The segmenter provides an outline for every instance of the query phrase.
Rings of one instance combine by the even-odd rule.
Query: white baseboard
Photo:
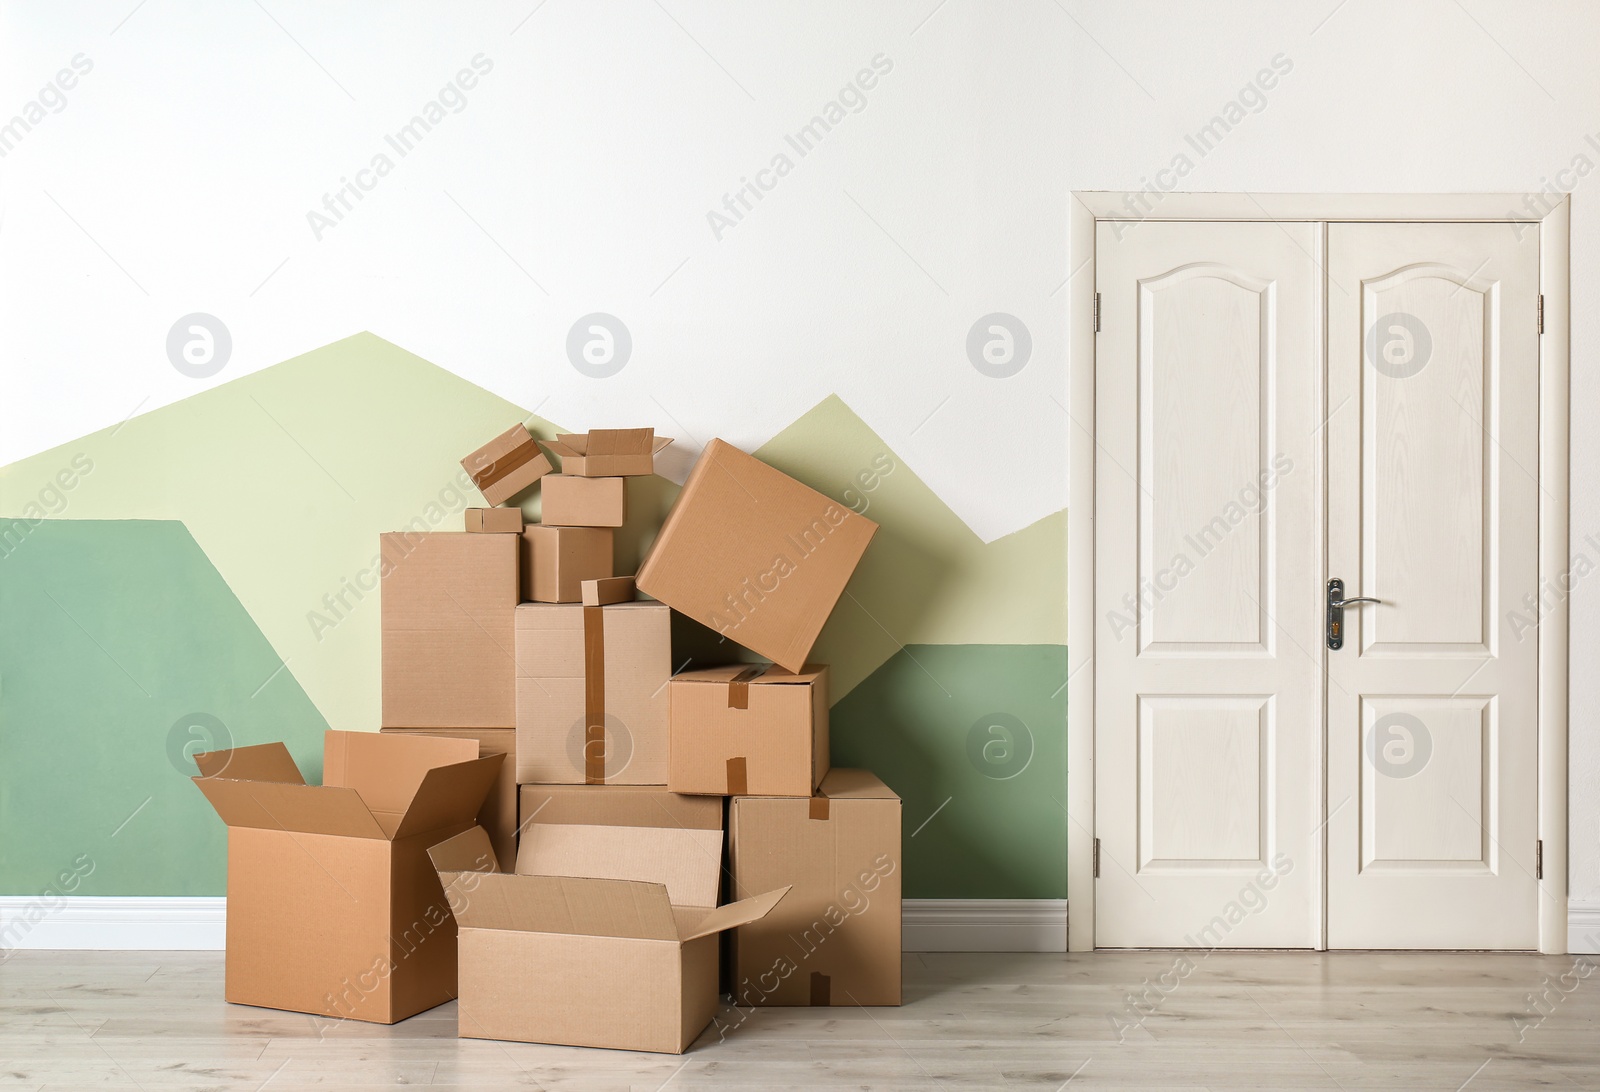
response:
[[[1067,950],[1067,901],[1063,899],[926,899],[905,901],[903,908],[903,950],[910,952],[1063,952]]]
[[[98,897],[0,896],[0,949],[113,950],[223,950],[225,939],[225,897]]]
[[[1600,954],[1600,902],[1582,902],[1569,899],[1568,926],[1568,952],[1574,954]]]

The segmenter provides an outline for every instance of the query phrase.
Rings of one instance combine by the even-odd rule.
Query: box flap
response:
[[[635,428],[631,429],[592,429],[588,432],[585,455],[634,455],[647,453],[653,450],[654,428]]]
[[[806,664],[800,673],[791,672],[775,664],[733,664],[682,672],[673,676],[673,681],[720,684],[726,685],[740,678],[751,685],[764,684],[805,684],[813,682],[827,671],[826,665]]]
[[[305,784],[304,778],[285,745],[281,741],[265,744],[202,753],[193,756],[202,777],[226,777],[236,780]]]
[[[521,824],[523,828],[535,823],[549,824],[695,828],[720,831],[724,828],[721,797],[683,795],[670,792],[663,786],[643,785],[524,784],[519,787]]]
[[[428,855],[438,873],[493,873],[497,871],[495,853],[488,833],[482,826],[476,826],[429,848]]]
[[[651,450],[652,454],[658,453],[667,446],[674,442],[673,438],[667,437],[659,437],[654,437]]]
[[[764,917],[792,890],[790,885],[719,907],[707,914],[682,940],[686,942],[731,928],[751,923]]]
[[[543,442],[546,449],[558,456],[565,457],[583,455],[582,447],[585,440],[583,436],[563,435],[554,440],[548,440]]]
[[[440,871],[440,879],[459,926],[473,928],[631,938],[677,942],[679,936],[665,888],[657,883],[557,876],[532,876]]]
[[[228,826],[278,830],[363,838],[384,838],[386,834],[354,789],[341,787],[253,781],[211,777],[194,777],[194,781]]]
[[[434,767],[476,759],[479,755],[478,740],[414,734],[331,731],[325,732],[323,784],[354,788],[363,801],[387,829],[394,829],[413,801],[426,773]]]
[[[470,822],[476,817],[495,782],[506,755],[495,754],[469,761],[434,767],[427,772],[392,836],[398,839],[453,824]]]
[[[672,904],[713,908],[718,901],[723,838],[722,830],[633,826],[572,825],[535,823],[524,829],[517,864],[518,874],[636,880],[664,884]]]

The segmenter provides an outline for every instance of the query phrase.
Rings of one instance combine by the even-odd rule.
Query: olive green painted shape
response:
[[[833,764],[874,770],[903,799],[904,895],[909,898],[1066,898],[1066,647],[1059,645],[912,645],[896,654],[831,709],[830,722]]]
[[[0,554],[0,895],[224,895],[226,828],[191,780],[195,751],[284,740],[309,779],[320,778],[323,718],[181,523],[176,522],[45,520]],[[75,885],[60,879],[78,873]]]

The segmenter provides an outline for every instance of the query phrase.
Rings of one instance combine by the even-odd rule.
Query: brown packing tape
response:
[[[831,1002],[831,982],[829,976],[818,972],[812,972],[810,976],[810,988],[809,1005],[814,1006],[829,1006]]]
[[[743,756],[735,758],[729,758],[726,763],[727,789],[727,795],[733,796],[744,795],[748,792],[747,762]]]
[[[584,768],[585,783],[593,785],[604,784],[606,778],[604,612],[603,607],[583,607],[585,673],[585,722]]]
[[[812,797],[809,803],[809,819],[825,821],[830,818],[830,808],[829,799],[820,793]]]
[[[511,452],[494,460],[486,466],[479,467],[471,476],[475,484],[481,489],[487,486],[491,486],[507,477],[511,473],[543,454],[531,437],[526,445],[521,445]]]
[[[760,677],[765,671],[766,667],[750,667],[742,670],[729,681],[728,702],[728,707],[736,709],[748,709],[748,691],[750,681]]]

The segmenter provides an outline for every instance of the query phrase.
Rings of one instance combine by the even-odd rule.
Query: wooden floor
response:
[[[683,1057],[456,1039],[454,1004],[388,1028],[224,1004],[220,953],[18,952],[0,966],[0,1087],[76,1089],[515,1088],[580,1089],[903,1089],[950,1088],[1125,1089],[1600,1089],[1600,958],[1494,954],[1110,953],[1087,955],[907,955],[907,1005],[898,1009],[783,1009],[725,1013],[726,1035],[713,1028]]]

